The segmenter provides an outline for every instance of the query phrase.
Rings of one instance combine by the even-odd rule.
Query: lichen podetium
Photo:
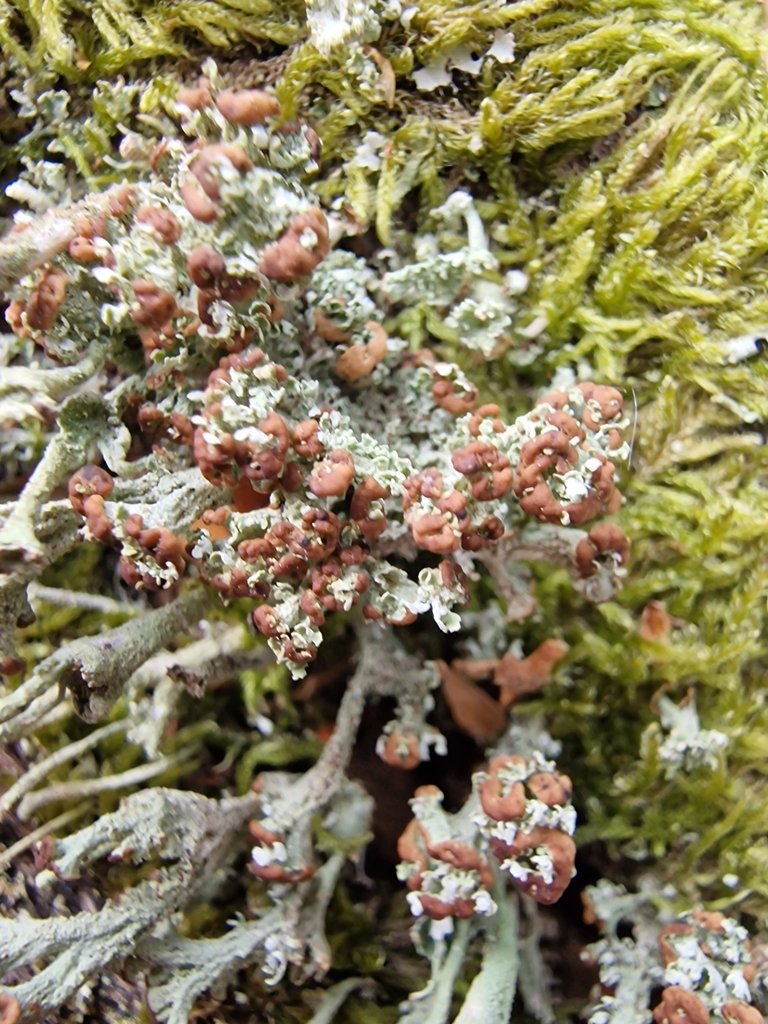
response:
[[[427,2],[336,0],[47,5],[0,0],[2,175],[0,277],[6,333],[0,335],[0,740],[0,865],[0,1019],[123,1021],[374,1021],[425,1024],[551,1020],[578,1008],[593,1024],[710,1019],[759,1024],[768,1005],[761,928],[768,898],[764,761],[768,502],[765,476],[768,154],[765,9],[751,0]],[[601,931],[580,962],[582,888],[587,922]]]

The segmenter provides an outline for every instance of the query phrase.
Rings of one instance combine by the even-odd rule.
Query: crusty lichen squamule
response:
[[[334,307],[334,259],[323,268],[333,227],[300,183],[317,144],[309,128],[281,126],[274,98],[259,92],[216,91],[207,80],[181,97],[184,130],[196,141],[161,140],[150,156],[147,181],[115,189],[94,213],[73,210],[61,253],[20,279],[7,314],[11,326],[59,360],[71,360],[97,346],[120,366],[131,338],[139,335],[148,368],[125,379],[109,411],[122,419],[121,451],[106,458],[111,471],[87,465],[69,480],[72,507],[87,520],[87,535],[117,547],[123,580],[143,590],[173,590],[185,574],[200,575],[228,596],[254,600],[253,623],[298,675],[317,652],[326,614],[360,605],[366,617],[399,624],[430,608],[443,629],[459,628],[452,607],[465,599],[464,577],[474,554],[531,519],[559,527],[579,526],[619,507],[614,464],[627,454],[620,436],[622,395],[614,389],[583,384],[546,395],[532,412],[507,425],[454,364],[439,362],[429,352],[409,353],[385,331],[387,275],[380,287],[360,259],[357,278],[348,278],[349,259],[339,254],[343,302]],[[141,464],[188,474],[195,465],[212,487],[208,508],[196,474],[189,477],[196,494],[173,514],[141,492]],[[626,562],[626,541],[614,530],[574,536],[571,569],[584,579]],[[420,550],[437,557],[414,578],[387,560],[390,553],[412,561]],[[20,224],[19,245],[38,229]],[[121,468],[128,462],[130,483],[121,486]],[[152,452],[137,459],[131,448]]]
[[[159,711],[155,697],[133,681],[145,662],[185,628],[185,614],[249,621],[296,678],[315,660],[331,616],[345,612],[359,642],[358,666],[342,703],[335,732],[314,767],[300,777],[268,776],[257,784],[257,797],[210,805],[211,823],[252,813],[253,873],[295,909],[296,923],[277,949],[262,925],[242,932],[247,953],[275,980],[289,962],[306,962],[305,948],[324,965],[321,919],[308,939],[299,910],[318,893],[315,915],[326,905],[344,858],[318,858],[312,846],[319,811],[340,842],[363,842],[334,809],[348,763],[364,706],[372,698],[394,696],[399,723],[418,741],[400,756],[385,735],[380,747],[388,763],[411,768],[441,742],[427,720],[438,675],[386,633],[428,612],[444,633],[461,630],[461,611],[494,550],[562,564],[590,596],[603,600],[614,592],[629,550],[621,530],[592,522],[618,510],[621,499],[613,476],[627,453],[620,391],[582,381],[549,391],[528,412],[508,421],[456,365],[427,350],[412,350],[385,326],[398,305],[396,282],[377,261],[331,250],[346,225],[322,209],[306,184],[320,145],[311,127],[280,122],[278,103],[270,93],[223,89],[211,66],[207,77],[178,96],[181,134],[157,140],[138,180],[19,222],[0,250],[5,267],[17,266],[6,318],[16,334],[35,345],[43,374],[79,366],[94,395],[73,390],[40,462],[0,526],[0,547],[8,595],[23,609],[25,586],[59,557],[43,526],[49,516],[65,516],[64,551],[84,538],[114,550],[121,582],[157,607],[100,638],[65,646],[42,675],[32,674],[7,702],[1,721],[5,736],[15,737],[58,706],[60,683],[74,694],[76,711],[90,722],[109,713],[126,685],[136,713]],[[7,989],[22,1001],[54,1009],[91,971],[126,954],[137,941],[157,965],[172,963],[157,944],[165,921],[195,896],[184,884],[189,855],[182,839],[167,852],[152,828],[186,798],[159,788],[139,795],[71,840],[94,845],[87,857],[146,860],[155,849],[177,866],[133,888],[123,907],[107,904],[97,917],[111,941],[86,956],[68,982],[61,979],[57,924],[30,932],[30,948],[50,960],[45,972]],[[562,894],[574,867],[569,788],[547,761],[513,756],[494,760],[477,793],[485,815],[475,839],[524,890],[549,903]],[[446,306],[498,273],[492,257],[472,262],[460,248],[419,264],[421,278],[452,268]],[[229,960],[189,980],[186,996],[153,993],[168,1020],[181,1020],[196,994],[229,972]],[[504,903],[497,927],[509,927],[509,900],[480,852],[481,880],[497,893],[474,909],[487,913]],[[46,793],[21,784],[8,802],[26,813],[74,792],[65,788]],[[499,820],[490,789],[520,787],[519,772],[534,796]],[[180,673],[192,690],[239,664],[224,637],[200,683]],[[124,785],[176,768],[195,748],[182,746],[175,755],[125,773]],[[12,676],[24,666],[10,647],[2,666]],[[6,965],[14,970],[28,962],[17,943]],[[471,196],[456,195],[472,235]],[[208,812],[201,802],[188,810],[203,830]],[[120,776],[96,782],[93,792],[120,786]],[[57,848],[48,857],[53,871],[65,871]],[[69,927],[79,943],[90,917]],[[145,827],[141,814],[147,800],[155,815]],[[220,949],[232,950],[236,939],[228,932]],[[418,907],[437,906],[425,890]],[[201,853],[207,838],[189,839]],[[560,788],[542,796],[547,780]],[[54,493],[66,483],[66,502]]]

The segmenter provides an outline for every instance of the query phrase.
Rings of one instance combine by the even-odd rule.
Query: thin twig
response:
[[[359,665],[348,684],[340,705],[334,731],[317,762],[291,787],[289,798],[282,801],[270,817],[270,828],[281,834],[287,832],[300,819],[326,804],[336,792],[344,779],[368,695],[373,691],[377,681],[377,674],[364,646]]]
[[[67,589],[50,587],[33,582],[28,586],[28,595],[31,601],[46,602],[51,604],[96,611],[106,614],[117,614],[132,616],[143,610],[140,604],[127,602],[101,595]]]
[[[64,699],[64,691],[60,685],[54,684],[42,690],[40,685],[44,680],[36,679],[37,687],[28,694],[31,698],[26,706],[22,703],[20,709],[4,723],[2,719],[8,702],[18,694],[21,687],[0,703],[0,743],[8,743],[24,735],[44,716],[54,709]]]
[[[0,797],[0,811],[9,811],[28,793],[32,790],[54,770],[69,761],[79,757],[88,750],[98,745],[101,741],[126,729],[129,723],[125,720],[111,723],[93,731],[82,739],[62,747],[32,767]]]
[[[51,803],[91,797],[107,792],[128,788],[145,782],[182,763],[192,751],[190,747],[177,753],[146,765],[141,765],[119,774],[90,779],[58,783],[27,795],[19,804],[17,815],[21,820],[26,820],[42,807]]]
[[[89,805],[84,803],[79,805],[64,812],[49,821],[42,824],[0,853],[0,871],[4,871],[13,861],[16,857],[44,837],[53,833],[80,817],[90,809]]]

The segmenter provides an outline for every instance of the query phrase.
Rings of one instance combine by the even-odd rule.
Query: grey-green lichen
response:
[[[764,913],[768,864],[764,784],[767,516],[764,429],[766,417],[765,107],[763,12],[752,0],[564,4],[545,0],[512,4],[314,5],[233,11],[221,2],[182,11],[135,3],[86,20],[79,9],[60,6],[46,24],[21,5],[6,3],[2,32],[9,87],[30,97],[0,102],[0,121],[12,143],[3,157],[12,188],[4,213],[20,202],[51,220],[22,247],[16,239],[7,287],[55,253],[58,208],[126,178],[146,188],[147,140],[175,133],[175,77],[193,85],[198,66],[168,64],[147,89],[141,60],[245,40],[254,48],[223,70],[228,84],[273,85],[286,117],[307,117],[324,142],[312,188],[337,231],[370,231],[320,263],[302,301],[349,338],[329,345],[366,346],[375,340],[365,324],[385,307],[389,352],[371,378],[381,384],[403,340],[408,349],[437,345],[458,391],[473,380],[508,424],[526,413],[552,380],[564,391],[589,377],[621,388],[630,413],[631,471],[624,474],[619,522],[634,544],[622,594],[592,610],[576,599],[567,574],[528,568],[537,551],[566,568],[572,556],[555,528],[508,541],[510,565],[487,559],[458,643],[474,660],[496,658],[490,680],[554,633],[571,645],[557,681],[530,698],[565,745],[561,760],[573,778],[584,823],[577,838],[608,840],[610,853],[630,854],[676,888],[675,913],[702,901]],[[260,734],[255,742],[219,723],[215,708],[192,729],[182,683],[147,669],[132,706],[166,724],[145,737],[150,758],[214,749],[242,765],[287,765],[317,749],[311,737],[293,735],[286,678],[266,672],[258,647],[233,654],[226,630],[245,613],[239,598],[214,622],[200,678],[214,685],[239,673],[250,720],[265,728],[276,713],[277,735]],[[78,516],[41,494],[67,480],[70,462],[48,460],[25,508],[37,517],[34,539],[18,514],[4,537],[15,575],[2,580],[3,633],[32,664],[100,626],[93,611],[77,606],[80,581],[47,575],[48,596],[76,602],[64,610],[24,591],[40,570],[53,575],[78,545]],[[103,372],[144,373],[141,355],[126,344],[115,321],[116,343],[79,349],[92,362],[54,369],[25,339],[8,341],[2,383],[4,487],[13,495],[40,461],[66,396]],[[114,458],[130,487],[106,498],[113,508],[140,504],[144,530],[152,529],[153,490],[169,462],[139,449],[131,389],[112,386],[88,458]],[[70,561],[103,598],[115,551],[126,550],[148,585],[172,595],[182,568],[120,525],[102,566]],[[37,762],[83,738],[75,729],[58,740],[54,724],[67,716],[53,689],[36,695],[15,726],[33,737]],[[430,723],[405,701],[378,746],[407,761],[414,748],[438,749]],[[107,740],[75,767],[75,776],[94,786],[145,766],[134,745],[116,757]],[[441,292],[412,288],[424,267],[446,271],[476,258],[471,279]],[[199,515],[182,480],[162,511],[190,526]],[[449,995],[465,955],[460,944],[433,968]],[[164,417],[197,415],[195,406],[169,390],[154,402]],[[461,195],[471,196],[482,233],[454,216]],[[204,356],[178,348],[164,356],[185,374]],[[344,613],[324,626],[326,651],[344,639]],[[436,697],[434,670],[413,689],[423,709]],[[259,510],[233,514],[232,523],[259,522]],[[42,115],[47,102],[63,110],[58,124]],[[347,1012],[374,1011],[353,993]],[[46,79],[45,62],[75,86]],[[383,444],[386,402],[372,437]],[[128,83],[92,85],[121,70]],[[252,324],[276,343],[268,317]],[[167,768],[178,780],[190,769],[181,762]],[[35,559],[18,564],[25,543]],[[29,626],[34,605],[42,624]]]

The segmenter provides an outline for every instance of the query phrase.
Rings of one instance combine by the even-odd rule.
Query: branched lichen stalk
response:
[[[0,739],[7,742],[16,737],[30,722],[16,719],[31,702],[58,684],[72,690],[78,712],[88,720],[93,721],[105,715],[120,692],[123,684],[141,664],[176,635],[196,621],[211,599],[202,589],[191,589],[168,606],[149,612],[98,636],[81,638],[62,647],[40,664],[27,681],[0,702]]]
[[[466,958],[469,942],[473,933],[472,923],[468,920],[460,920],[456,927],[447,953],[432,981],[429,996],[429,1012],[423,1020],[423,1024],[445,1024],[448,1018],[456,981],[460,974]]]
[[[516,894],[507,895],[500,871],[495,867],[493,894],[498,909],[486,927],[486,941],[482,963],[479,973],[474,978],[454,1024],[475,1024],[478,1020],[487,1024],[505,1024],[509,1021],[516,990],[519,961],[518,944],[518,898]]]
[[[375,661],[367,659],[366,654],[375,651],[375,644],[365,645],[357,668],[348,683],[339,707],[334,732],[326,744],[318,761],[293,786],[271,816],[271,828],[280,833],[287,832],[298,820],[328,803],[344,780],[345,772],[350,759],[367,698],[375,690],[377,677]]]
[[[45,554],[44,545],[35,533],[40,508],[55,488],[61,483],[86,459],[89,446],[103,428],[105,415],[101,401],[94,396],[78,396],[65,403],[61,413],[66,427],[53,437],[8,516],[0,528],[0,571],[8,572],[19,564],[42,561]]]

